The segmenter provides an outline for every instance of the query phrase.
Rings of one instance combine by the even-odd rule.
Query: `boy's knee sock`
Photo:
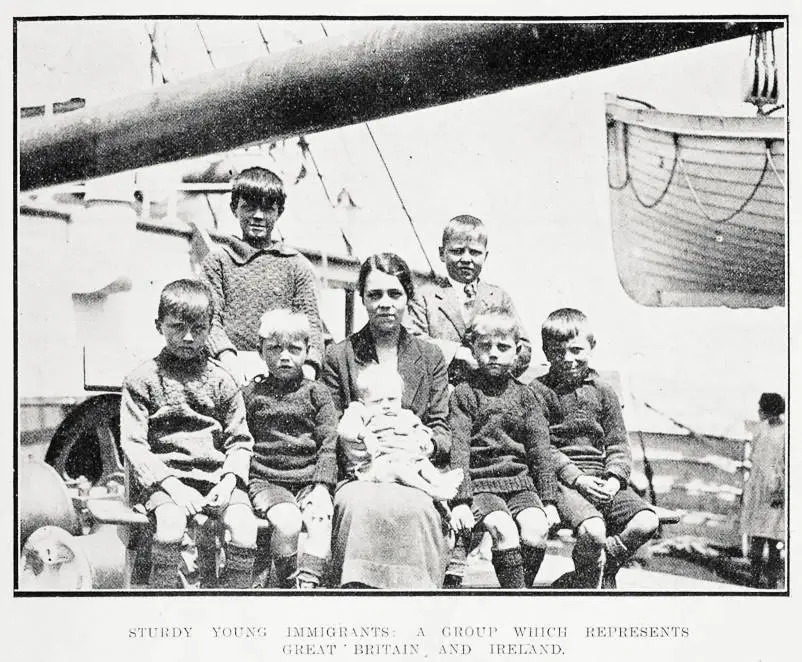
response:
[[[616,575],[618,571],[631,555],[631,552],[623,542],[620,536],[615,535],[607,537],[605,544],[605,552],[606,558],[601,587],[611,589],[617,588]]]
[[[525,544],[521,544],[521,551],[523,563],[524,581],[527,588],[533,587],[535,579],[545,557],[546,551],[545,545],[537,547]]]
[[[297,570],[297,553],[289,555],[282,557],[274,557],[274,561],[278,583],[278,588],[295,588],[295,574]]]
[[[763,555],[764,545],[764,538],[754,537],[750,543],[749,557],[751,562],[750,567],[750,586],[756,588],[761,587],[761,581],[764,565]]]
[[[178,571],[181,561],[181,543],[164,543],[153,541],[151,548],[151,566],[148,587],[155,589],[177,589],[178,577]]]
[[[502,588],[524,588],[524,579],[522,558],[520,546],[502,550],[493,550],[492,555],[492,561],[499,583]]]
[[[773,589],[779,586],[783,570],[783,564],[779,549],[775,541],[769,541],[769,545],[768,560],[766,566],[766,573],[768,588]]]
[[[298,561],[297,565],[298,569],[295,575],[298,588],[314,588],[320,585],[326,569],[326,559],[312,554],[303,553]]]
[[[453,549],[446,569],[443,588],[460,588],[463,582],[468,552],[468,547],[470,543],[470,533],[457,533],[455,540],[455,545]]]
[[[253,579],[253,571],[256,549],[252,547],[243,547],[229,543],[226,546],[226,564],[220,580],[220,584],[222,588],[243,589],[251,588]]]
[[[583,544],[581,539],[575,544],[572,556],[575,568],[572,586],[574,588],[600,588],[601,584],[605,555],[603,548],[599,549],[596,545]]]

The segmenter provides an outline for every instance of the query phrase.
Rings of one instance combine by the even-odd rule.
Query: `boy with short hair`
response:
[[[454,500],[453,517],[457,522],[468,522],[475,519],[493,538],[492,562],[502,588],[531,588],[544,557],[547,535],[551,524],[557,522],[555,477],[551,460],[548,425],[538,400],[530,389],[513,378],[512,371],[520,351],[520,330],[514,317],[506,309],[492,309],[476,314],[467,334],[478,367],[466,381],[457,385],[452,396],[449,422],[453,437],[452,464],[464,469],[466,476],[462,489]],[[467,504],[472,499],[472,511]]]
[[[189,518],[204,512],[221,518],[230,539],[225,545],[226,565],[220,584],[229,588],[250,588],[255,551],[256,525],[245,488],[254,440],[247,429],[243,399],[230,375],[221,365],[209,357],[206,347],[213,311],[211,295],[202,283],[187,278],[167,284],[161,294],[155,326],[165,339],[165,347],[158,355],[129,374],[123,382],[121,409],[121,447],[135,475],[130,500],[141,502],[155,522],[149,588],[167,589],[176,587],[181,556],[180,545]]]
[[[316,588],[321,583],[330,549],[332,502],[330,494],[337,480],[336,443],[337,414],[329,391],[322,383],[306,379],[302,370],[309,354],[310,326],[305,314],[282,309],[264,312],[258,332],[261,339],[261,354],[269,374],[250,383],[244,389],[248,424],[256,442],[251,464],[249,492],[255,512],[271,524],[270,551],[259,549],[256,574],[273,559],[279,586],[283,588]],[[298,557],[299,535],[304,524],[308,535],[303,553]]]
[[[653,536],[660,523],[655,511],[628,486],[632,465],[631,451],[618,397],[589,365],[595,339],[587,318],[579,309],[563,308],[551,313],[542,326],[543,351],[550,364],[549,373],[538,379],[540,383],[554,391],[559,399],[563,417],[563,421],[550,427],[555,469],[560,483],[557,504],[561,518],[571,524],[577,536],[573,554],[575,570],[559,578],[554,586],[578,588],[616,588],[616,574],[620,568],[639,547]]]
[[[501,287],[479,280],[487,255],[487,232],[482,220],[470,215],[458,215],[448,221],[443,231],[439,255],[447,270],[447,278],[437,283],[421,287],[409,304],[406,324],[412,334],[429,338],[439,346],[449,366],[449,377],[452,384],[458,383],[477,367],[470,348],[465,341],[466,332],[474,315],[491,307],[507,309],[521,330],[520,347],[511,370],[513,377],[519,377],[529,366],[531,355],[531,344],[516,313],[512,300]]]
[[[267,310],[285,308],[306,314],[311,328],[310,344],[304,369],[306,375],[313,379],[321,364],[323,351],[323,328],[319,312],[319,298],[316,277],[307,259],[296,251],[272,239],[273,229],[284,210],[286,195],[282,180],[271,171],[260,167],[251,167],[233,177],[230,208],[240,224],[242,240],[229,236],[218,251],[211,251],[202,264],[202,277],[213,292],[216,309],[209,345],[212,355],[220,360],[242,384],[245,380],[245,369],[237,355],[237,351],[258,352],[260,348],[258,333],[260,315]]]
[[[427,457],[433,446],[431,432],[412,411],[401,408],[404,380],[397,371],[385,365],[371,364],[358,375],[356,383],[360,399],[349,404],[338,426],[338,431],[346,474],[371,482],[396,482],[422,490],[436,500],[443,501],[454,497],[463,478],[463,470],[457,469],[442,474]],[[393,430],[392,449],[378,445],[376,433]]]

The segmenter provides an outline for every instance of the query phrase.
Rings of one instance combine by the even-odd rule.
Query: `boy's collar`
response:
[[[274,376],[269,374],[264,376],[256,383],[260,383],[264,384],[273,390],[284,392],[293,392],[297,390],[304,381],[304,376],[301,372],[297,378],[290,380],[279,380]]]
[[[583,384],[595,384],[599,377],[598,373],[593,368],[589,368],[586,373],[581,379],[571,382],[560,381],[550,370],[541,380],[547,386],[553,390],[571,390]]]
[[[247,263],[255,256],[262,253],[268,253],[284,257],[290,257],[299,253],[295,250],[286,246],[281,242],[275,241],[263,248],[258,248],[253,246],[242,239],[232,236],[227,236],[222,239],[222,247],[235,263],[242,265]]]
[[[459,292],[462,293],[464,292],[464,287],[470,283],[462,283],[451,278],[449,274],[446,277],[446,282],[452,287]],[[480,280],[478,277],[477,279],[473,281],[469,284],[472,284],[478,288]]]
[[[169,351],[167,347],[163,347],[158,356],[161,359],[174,365],[178,365],[195,366],[201,363],[204,363],[211,357],[207,350],[203,350],[198,354],[192,357],[184,357],[178,356]]]

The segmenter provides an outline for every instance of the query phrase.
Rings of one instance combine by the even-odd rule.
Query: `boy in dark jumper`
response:
[[[655,511],[628,486],[632,465],[630,446],[617,395],[588,365],[595,339],[586,317],[581,311],[565,308],[551,313],[542,326],[543,351],[550,364],[549,372],[538,381],[554,391],[559,399],[563,420],[551,426],[552,453],[559,482],[557,506],[561,517],[574,528],[577,538],[573,553],[575,570],[558,579],[554,586],[578,588],[616,588],[616,574],[624,562],[645,542],[653,536],[660,523]]]
[[[189,518],[202,513],[220,517],[227,531],[226,567],[219,583],[227,588],[249,588],[255,553],[256,523],[245,490],[253,445],[246,423],[243,399],[230,375],[207,354],[206,347],[213,312],[210,293],[201,282],[185,279],[168,284],[161,293],[156,326],[165,339],[165,347],[158,356],[139,367],[126,377],[123,384],[121,407],[121,446],[134,475],[130,500],[142,503],[155,522],[149,588],[176,588],[181,557],[180,544]]]
[[[258,335],[262,338],[261,355],[268,367],[268,375],[249,384],[244,391],[248,424],[256,442],[251,466],[249,491],[255,512],[270,523],[270,550],[259,549],[257,573],[273,559],[280,588],[315,588],[321,583],[330,549],[332,503],[330,492],[337,480],[336,445],[337,416],[329,390],[322,384],[305,378],[302,371],[309,348],[310,326],[305,314],[280,309],[266,312],[262,317]],[[303,553],[298,555],[299,535],[304,525],[308,534]]]
[[[314,379],[322,361],[323,347],[323,329],[320,317],[317,279],[308,260],[298,252],[273,239],[273,230],[284,209],[286,195],[282,180],[266,168],[254,167],[244,170],[233,178],[230,207],[240,225],[243,239],[228,236],[219,249],[208,254],[202,265],[202,277],[213,293],[216,309],[209,341],[210,350],[241,384],[245,382],[246,367],[236,352],[258,352],[260,343],[258,333],[260,315],[267,310],[285,308],[304,313],[309,321],[311,332],[304,373],[309,379]]]
[[[465,470],[466,478],[454,502],[452,517],[457,522],[475,520],[493,539],[492,562],[502,588],[531,588],[544,557],[547,535],[551,524],[557,522],[555,475],[550,459],[548,424],[543,414],[541,404],[530,389],[514,379],[511,373],[520,349],[520,330],[515,318],[505,309],[491,309],[477,315],[470,327],[468,336],[478,368],[467,381],[457,385],[451,399],[449,421],[453,438],[452,465]],[[472,512],[467,504],[472,500]]]

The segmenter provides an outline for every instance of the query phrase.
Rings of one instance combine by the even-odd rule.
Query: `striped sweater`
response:
[[[554,466],[560,481],[572,487],[579,476],[585,474],[604,478],[613,476],[619,479],[623,489],[628,483],[632,467],[631,449],[618,398],[611,386],[602,381],[595,371],[591,370],[579,384],[561,384],[551,372],[539,378],[540,387],[545,386],[552,390],[558,398],[562,415],[562,421],[550,421],[550,431]]]

